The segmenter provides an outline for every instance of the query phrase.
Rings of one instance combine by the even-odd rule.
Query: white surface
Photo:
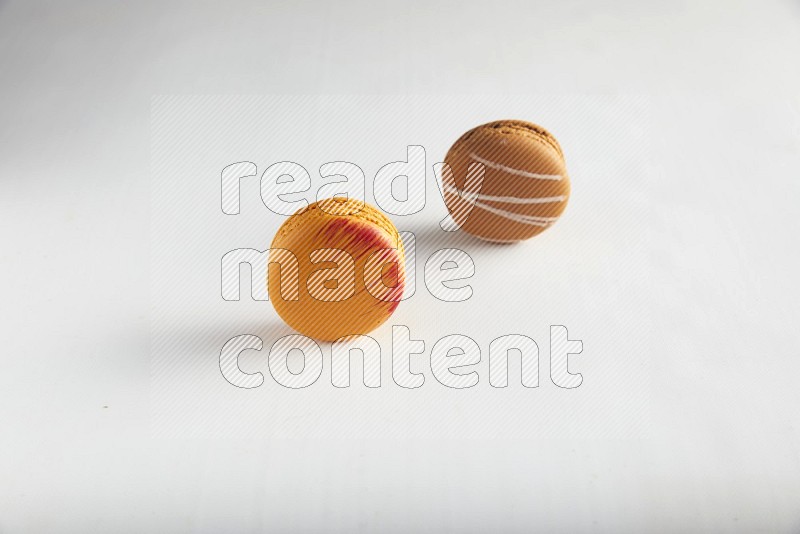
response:
[[[650,421],[650,232],[652,224],[648,102],[640,97],[510,97],[502,96],[178,97],[154,98],[151,260],[154,433],[159,436],[361,438],[468,438],[643,437]],[[382,390],[374,391],[361,387],[343,391],[331,385],[330,345],[323,343],[324,373],[307,391],[283,390],[267,370],[267,354],[277,338],[294,333],[279,318],[269,303],[250,300],[251,267],[241,269],[241,301],[221,299],[220,260],[229,251],[243,247],[264,251],[286,217],[267,210],[260,196],[259,178],[273,162],[289,160],[302,164],[312,175],[309,192],[286,195],[286,200],[316,199],[323,181],[318,170],[326,161],[345,160],[357,164],[367,176],[366,197],[374,205],[381,180],[373,179],[384,165],[405,157],[409,144],[426,147],[427,178],[424,208],[416,214],[391,216],[400,231],[415,233],[414,288],[385,325],[369,334],[382,346]],[[565,219],[534,240],[517,246],[494,245],[442,230],[438,223],[447,215],[432,169],[459,135],[471,127],[500,116],[533,116],[556,129],[570,163],[574,192]],[[448,390],[433,377],[429,357],[435,342],[454,334],[468,336],[480,346],[479,383],[470,391]],[[489,386],[489,347],[492,340],[512,333],[528,336],[539,344],[540,388],[521,388],[518,356],[511,357],[509,390]],[[475,275],[454,285],[470,284],[472,296],[463,302],[446,302],[432,294],[438,282],[424,271],[435,251],[450,248],[464,251],[474,263]],[[261,336],[265,351],[241,354],[240,365],[247,373],[264,372],[270,379],[256,391],[239,390],[220,377],[220,350],[229,339],[244,334]],[[550,325],[566,325],[571,337],[585,342],[586,352],[571,358],[570,370],[584,374],[586,383],[573,391],[561,389],[550,378]],[[412,339],[424,341],[425,354],[411,357],[410,369],[416,373],[427,369],[425,381],[416,391],[401,391],[392,375],[393,352],[392,325],[409,327]],[[256,176],[240,179],[240,212],[232,216],[220,212],[220,175],[223,167],[246,158],[258,165]],[[353,358],[354,374],[354,383],[362,384],[361,358]],[[259,266],[252,285],[263,284],[265,266]],[[619,126],[610,132],[606,125],[613,121]]]
[[[0,532],[340,530],[423,531],[796,531],[800,526],[800,457],[798,363],[797,204],[800,197],[800,74],[795,64],[800,48],[800,7],[796,2],[676,4],[655,8],[634,1],[603,9],[588,3],[445,4],[317,6],[310,3],[169,6],[0,2],[0,194],[4,305],[0,309],[4,351],[0,379]],[[152,94],[505,93],[643,95],[650,101],[652,215],[644,221],[650,237],[650,352],[650,430],[636,438],[496,435],[493,440],[441,435],[352,439],[344,435],[194,440],[151,434],[150,289],[150,103]],[[555,247],[559,225],[540,238]],[[592,338],[583,335],[584,361],[590,359]]]

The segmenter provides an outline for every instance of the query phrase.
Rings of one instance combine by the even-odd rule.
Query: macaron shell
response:
[[[477,127],[463,135],[450,149],[445,159],[452,173],[443,175],[445,200],[450,212],[463,230],[476,236],[490,241],[513,242],[530,238],[553,225],[565,209],[570,193],[570,183],[561,149],[554,137],[541,127],[521,121],[498,121]],[[479,190],[474,183],[470,183],[464,196],[460,197],[458,192],[463,191],[472,164],[482,164],[484,168],[484,180]]]
[[[269,296],[277,312],[287,324],[302,334],[324,341],[332,341],[348,335],[365,334],[375,329],[387,320],[395,310],[403,293],[405,279],[403,247],[397,231],[389,220],[373,207],[366,205],[356,213],[354,202],[341,199],[327,199],[313,204],[290,217],[277,233],[270,248],[292,251],[298,261],[299,278],[298,299],[285,298],[281,291],[282,267],[270,266],[268,277]],[[334,249],[342,250],[352,257],[355,265],[355,277],[349,279],[343,271],[336,272],[335,267],[344,265]],[[364,275],[370,257],[375,253],[386,268],[372,276]],[[365,281],[371,281],[371,292],[366,289]]]

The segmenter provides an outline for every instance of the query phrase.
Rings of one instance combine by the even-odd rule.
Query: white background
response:
[[[798,223],[800,131],[800,6],[797,2],[615,3],[604,8],[590,3],[352,3],[336,7],[310,3],[146,4],[0,2],[0,223],[3,299],[0,318],[3,346],[0,382],[0,532],[57,531],[449,531],[796,531],[800,526],[800,448],[798,375]],[[408,436],[314,435],[295,425],[282,435],[181,437],[152,432],[150,333],[151,239],[150,105],[153,94],[450,94],[641,95],[649,102],[649,216],[640,220],[648,234],[648,336],[648,430],[631,436],[498,432],[493,437],[411,432]],[[586,215],[575,203],[558,225],[526,246],[532,255],[580,240]],[[588,144],[588,128],[564,147],[604,147]],[[445,426],[452,412],[433,404]],[[592,357],[591,337],[585,339],[584,363]],[[414,393],[435,395],[435,382]],[[506,286],[475,282],[476,290]],[[610,133],[626,123],[608,120]],[[577,152],[577,167],[592,168]],[[395,396],[386,384],[377,394]]]
[[[650,421],[651,283],[650,234],[652,230],[649,107],[645,98],[626,96],[385,96],[323,96],[317,97],[157,97],[153,103],[151,290],[154,433],[159,436],[359,438],[466,438],[643,437]],[[415,274],[414,288],[385,326],[369,333],[383,347],[382,391],[364,389],[360,358],[353,358],[352,389],[343,392],[331,385],[330,345],[323,344],[325,374],[307,391],[285,390],[271,378],[259,391],[238,390],[221,377],[220,350],[229,339],[244,334],[260,336],[266,350],[242,354],[239,365],[247,372],[267,373],[267,355],[276,339],[293,333],[268,303],[251,300],[251,285],[264,287],[265,266],[241,268],[241,300],[233,302],[221,299],[221,257],[236,248],[266,249],[285,217],[269,210],[260,198],[260,176],[272,162],[288,160],[301,164],[312,174],[310,191],[284,196],[288,200],[320,198],[320,165],[342,159],[357,164],[367,176],[365,189],[354,193],[374,204],[375,175],[382,166],[406,157],[409,144],[426,148],[427,173],[405,170],[426,183],[425,207],[416,214],[391,216],[400,230],[415,233],[415,248],[409,248],[408,271]],[[568,216],[539,238],[516,246],[489,244],[460,233],[445,233],[438,224],[447,214],[432,168],[462,131],[498,116],[529,116],[558,128],[574,183]],[[468,336],[482,348],[478,385],[471,391],[448,390],[433,377],[428,356],[436,342],[450,334]],[[493,339],[516,333],[535,339],[540,348],[540,389],[530,390],[521,387],[519,356],[512,357],[508,373],[513,386],[502,392],[489,385],[489,346]],[[464,302],[446,302],[432,295],[440,281],[424,272],[434,252],[449,248],[464,251],[474,264],[475,274],[457,286],[469,285],[473,294]],[[550,381],[550,325],[563,325],[586,345],[586,353],[572,358],[570,369],[588,377],[578,391],[562,390]],[[412,357],[411,371],[429,375],[418,391],[403,391],[392,378],[392,324],[408,327],[412,338],[424,341],[426,354]],[[240,213],[228,216],[221,211],[221,169],[246,157],[260,168],[255,176],[239,180]],[[302,356],[294,352],[289,362],[303,368]],[[506,454],[528,454],[514,447]]]

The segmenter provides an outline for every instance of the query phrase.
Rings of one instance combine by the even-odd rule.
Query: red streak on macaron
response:
[[[330,222],[325,228],[325,237],[331,240],[341,242],[344,248],[356,258],[372,253],[376,250],[391,248],[391,244],[385,233],[371,226],[358,222],[354,222],[344,217],[339,217]],[[358,250],[349,250],[352,248]]]

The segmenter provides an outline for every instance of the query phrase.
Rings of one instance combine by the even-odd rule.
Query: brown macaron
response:
[[[482,239],[498,242],[515,242],[535,236],[554,224],[566,207],[570,192],[570,183],[562,151],[556,139],[542,127],[521,120],[501,120],[479,126],[463,134],[446,154],[442,183],[445,202],[452,217],[461,229]],[[481,165],[484,171],[482,183],[479,178]]]

